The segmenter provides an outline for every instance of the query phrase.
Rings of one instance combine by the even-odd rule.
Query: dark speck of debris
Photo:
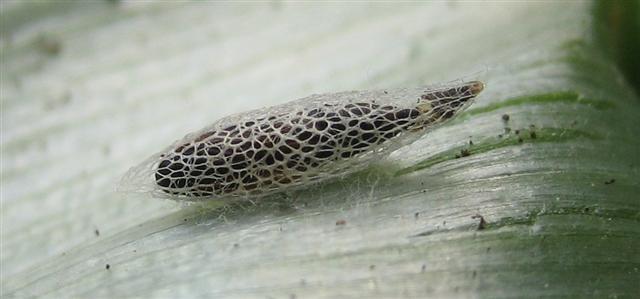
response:
[[[475,278],[477,276],[477,272],[475,269],[472,273],[472,277]]]
[[[185,218],[183,220],[184,222],[188,222],[186,221],[189,219]]]
[[[508,114],[503,114],[502,116],[502,120],[506,122],[509,121],[510,117]]]
[[[486,228],[486,222],[483,216],[476,214],[477,215],[470,217],[473,219],[480,219],[480,221],[477,227],[477,230],[482,230]]]
[[[615,179],[611,179],[609,180],[604,182],[605,185],[609,185],[615,183],[616,180]]]
[[[369,266],[369,270],[375,270],[376,266],[377,265],[373,264]]]
[[[426,264],[423,264],[421,267],[421,271],[422,273],[426,272]]]
[[[514,133],[517,135],[519,135],[520,131],[521,130],[516,129]]]
[[[505,127],[504,130],[505,134],[509,134],[511,132],[511,128],[509,127]]]
[[[110,266],[111,268],[110,264],[106,264],[105,268],[106,270],[110,270]]]
[[[388,92],[386,91],[384,91],[384,94],[388,94]]]
[[[502,138],[503,136],[504,135],[500,134],[499,133],[498,138]]]
[[[94,233],[96,237],[100,236],[100,231],[97,229],[95,229]]]
[[[61,52],[62,48],[62,44],[58,38],[54,36],[50,35],[42,35],[37,38],[36,44],[39,50],[44,53],[48,55],[53,56],[57,55]]]
[[[346,225],[347,221],[346,223],[346,220],[342,219],[338,220],[337,220],[335,224],[337,226],[341,226]]]
[[[105,156],[109,156],[110,152],[111,154],[111,149],[109,145],[104,145],[102,148],[102,154]]]
[[[469,144],[470,146],[474,145],[473,141],[471,140],[469,140]]]
[[[470,153],[469,149],[461,149],[459,154],[454,155],[455,159],[458,159],[462,157],[466,157],[471,155],[471,151]]]
[[[537,135],[535,131],[531,131],[530,134],[530,138],[532,139],[536,139],[537,137]]]
[[[415,212],[414,214],[414,218],[417,219],[419,218],[420,213],[419,212]]]
[[[233,248],[239,248],[239,244],[238,243],[234,243],[233,246]]]
[[[522,138],[518,138],[518,143],[523,143],[523,139]]]

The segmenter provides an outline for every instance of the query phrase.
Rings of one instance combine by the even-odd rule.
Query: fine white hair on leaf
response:
[[[426,87],[316,94],[281,105],[258,109],[225,117],[198,131],[187,135],[126,173],[119,187],[120,191],[147,192],[156,197],[190,201],[197,201],[210,199],[259,197],[278,192],[293,190],[311,183],[324,181],[361,170],[395,150],[418,139],[426,132],[450,120],[471,104],[484,87],[481,81],[468,81]]]

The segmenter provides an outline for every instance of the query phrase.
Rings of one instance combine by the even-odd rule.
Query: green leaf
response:
[[[607,5],[571,1],[540,3],[426,3],[374,4],[303,3],[241,4],[164,2],[150,3],[128,2],[70,6],[46,14],[41,4],[2,3],[1,76],[2,132],[1,290],[3,297],[214,297],[237,298],[380,297],[633,297],[640,292],[640,179],[640,101],[601,38],[607,29]],[[228,114],[284,102],[313,93],[345,90],[414,86],[461,78],[486,82],[485,90],[465,114],[363,172],[307,189],[250,202],[213,202],[189,206],[134,194],[120,194],[113,191],[122,173],[185,134]],[[24,19],[33,8],[39,18]]]

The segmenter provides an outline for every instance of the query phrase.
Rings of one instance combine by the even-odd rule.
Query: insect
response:
[[[444,86],[424,88],[410,88],[379,91],[354,91],[313,95],[281,105],[228,116],[195,133],[189,134],[158,154],[154,155],[140,165],[130,169],[124,177],[120,189],[149,192],[158,197],[192,201],[231,197],[257,197],[300,187],[358,171],[393,151],[418,139],[426,132],[444,123],[469,106],[484,87],[483,82],[471,81]]]

